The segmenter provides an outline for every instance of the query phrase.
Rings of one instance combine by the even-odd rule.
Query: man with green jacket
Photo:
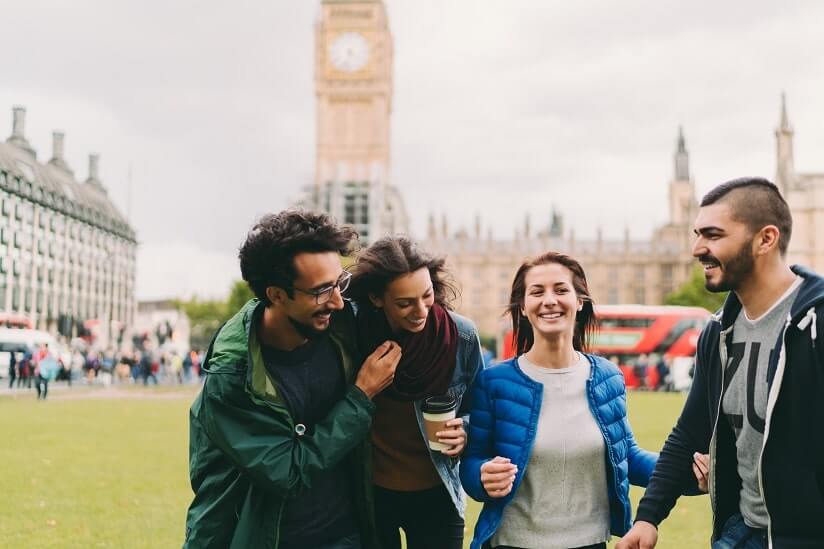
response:
[[[351,276],[341,268],[340,256],[348,254],[357,233],[336,224],[326,215],[292,210],[265,216],[251,229],[239,253],[242,275],[256,295],[217,332],[204,361],[205,385],[190,409],[190,480],[195,495],[187,514],[185,548],[294,548],[355,549],[374,547],[373,527],[368,509],[363,446],[376,408],[370,399],[391,383],[401,352],[395,342],[386,342],[361,364],[352,331],[354,314],[342,297]]]

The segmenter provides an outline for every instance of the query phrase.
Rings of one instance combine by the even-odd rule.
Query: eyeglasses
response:
[[[305,290],[292,286],[292,289],[307,295],[314,296],[315,300],[318,305],[328,302],[333,294],[335,289],[338,288],[342,294],[345,292],[349,285],[351,280],[352,274],[345,269],[336,282],[332,285],[327,286],[314,290]]]

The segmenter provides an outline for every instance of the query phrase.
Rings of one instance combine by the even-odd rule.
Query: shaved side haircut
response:
[[[699,205],[703,207],[718,203],[724,203],[729,205],[732,217],[737,221],[746,224],[754,234],[767,225],[772,225],[778,228],[779,232],[778,248],[782,257],[786,255],[792,232],[792,216],[788,205],[776,185],[764,178],[739,178],[720,184],[705,195]]]

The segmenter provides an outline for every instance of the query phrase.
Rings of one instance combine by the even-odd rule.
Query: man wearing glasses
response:
[[[342,269],[340,257],[348,254],[357,235],[352,229],[335,225],[328,216],[297,210],[264,216],[249,233],[239,252],[242,276],[256,296],[218,331],[204,360],[205,384],[190,410],[190,478],[195,497],[188,511],[185,547],[357,549],[375,546],[365,494],[363,443],[370,428],[375,407],[370,399],[391,383],[401,353],[398,344],[387,341],[361,364],[357,354],[352,308],[342,300],[351,275]]]

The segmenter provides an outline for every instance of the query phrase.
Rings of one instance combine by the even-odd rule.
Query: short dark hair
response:
[[[583,302],[582,309],[576,314],[573,338],[573,346],[576,351],[587,352],[589,347],[589,340],[597,328],[597,321],[594,309],[594,303],[589,290],[585,273],[580,263],[570,256],[559,252],[549,251],[539,256],[525,260],[518,269],[512,283],[510,301],[505,314],[510,314],[513,330],[512,347],[517,356],[529,351],[534,343],[534,333],[528,319],[522,312],[526,290],[525,278],[527,274],[533,267],[553,263],[562,265],[571,271],[573,286],[577,295]]]
[[[785,256],[788,248],[792,232],[792,216],[788,205],[776,185],[764,178],[747,177],[736,179],[720,184],[705,195],[699,205],[703,207],[722,202],[729,203],[732,217],[736,220],[745,224],[754,233],[769,225],[775,225],[779,230],[779,239],[778,244],[780,255]]]
[[[295,209],[289,209],[276,214],[267,214],[260,218],[250,230],[239,251],[239,258],[242,277],[248,284],[255,296],[267,305],[271,304],[266,296],[266,287],[275,286],[283,288],[291,298],[293,294],[292,285],[297,276],[293,258],[300,253],[312,253],[335,252],[345,256],[350,254],[358,238],[357,232],[349,226],[337,225],[331,217],[325,214]]]
[[[447,308],[451,308],[451,303],[457,295],[457,291],[445,266],[445,259],[428,254],[409,238],[404,236],[388,236],[378,240],[360,253],[355,264],[351,268],[353,276],[346,296],[360,305],[369,305],[369,295],[382,296],[389,283],[399,276],[417,271],[422,268],[428,269],[432,283],[435,302]]]

